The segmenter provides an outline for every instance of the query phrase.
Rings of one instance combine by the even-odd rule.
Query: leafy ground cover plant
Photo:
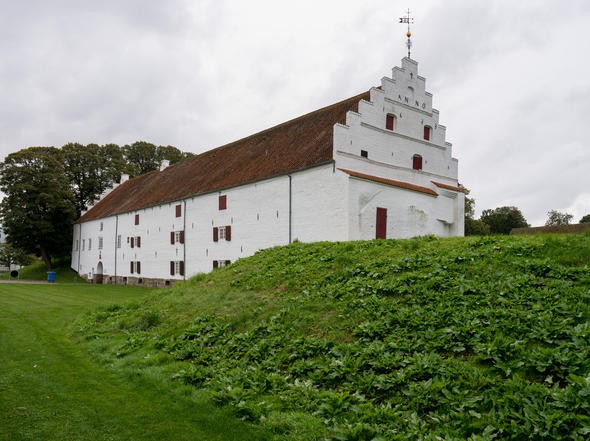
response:
[[[547,439],[587,439],[590,431],[590,235],[438,239],[434,237],[369,242],[297,244],[263,251],[209,275],[202,275],[167,292],[161,292],[133,310],[124,307],[87,316],[77,326],[90,342],[101,343],[105,362],[132,363],[139,371],[154,367],[154,361],[174,379],[207,391],[219,406],[230,406],[240,418],[269,427],[277,439],[387,440],[406,439]]]

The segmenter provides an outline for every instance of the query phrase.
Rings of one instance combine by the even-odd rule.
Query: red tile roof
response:
[[[228,188],[333,161],[333,127],[335,123],[345,123],[347,111],[358,111],[359,100],[370,100],[369,91],[340,102],[323,108],[232,143],[197,155],[185,161],[171,166],[161,171],[154,171],[132,179],[120,185],[79,218],[79,222],[115,215]]]
[[[420,186],[406,182],[383,178],[345,169],[338,169],[354,177],[388,185],[406,189],[426,194],[433,196],[438,196],[438,194],[433,190],[427,187]]]

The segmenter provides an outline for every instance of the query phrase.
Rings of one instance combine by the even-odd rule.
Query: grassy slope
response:
[[[228,405],[239,417],[256,422],[274,432],[276,440],[351,439],[489,439],[585,439],[590,433],[590,234],[571,236],[553,236],[438,239],[430,237],[416,239],[345,243],[299,244],[268,250],[209,275],[202,275],[166,291],[159,291],[140,305],[110,309],[82,318],[76,327],[98,359],[120,369],[166,382],[171,377],[206,391],[220,405]]]
[[[32,264],[20,269],[18,279],[28,281],[47,281],[47,270],[44,264],[41,260],[35,260]],[[51,270],[56,272],[56,283],[86,283],[81,277],[70,268],[69,263],[57,262],[56,266]],[[0,274],[0,279],[4,279],[6,280],[11,279],[10,272]]]
[[[197,392],[182,386],[171,389],[164,381],[152,382],[145,375],[138,377],[133,371],[117,372],[96,364],[88,355],[67,333],[73,319],[84,311],[116,303],[127,305],[145,298],[151,290],[120,286],[0,284],[0,440],[97,440],[228,439],[260,439],[260,435],[250,430],[226,412],[217,410]]]

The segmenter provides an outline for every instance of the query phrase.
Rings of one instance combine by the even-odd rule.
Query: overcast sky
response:
[[[426,83],[459,163],[459,178],[475,198],[477,211],[507,205],[518,206],[531,225],[543,225],[550,209],[569,212],[576,222],[590,210],[590,1],[584,0],[363,0],[246,0],[0,0],[0,156],[31,146],[47,145],[60,146],[68,142],[125,144],[143,140],[198,153],[248,135],[377,86],[405,56],[405,27],[397,22],[409,7],[414,17],[412,54]]]

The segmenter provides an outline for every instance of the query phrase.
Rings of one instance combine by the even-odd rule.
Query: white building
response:
[[[404,57],[401,68],[395,67],[391,78],[383,78],[379,87],[219,148],[202,153],[186,161],[122,182],[81,217],[74,228],[72,266],[79,274],[97,282],[141,284],[163,286],[232,262],[264,248],[300,241],[341,241],[383,238],[404,238],[421,235],[463,236],[464,196],[458,184],[458,163],[445,139],[445,127],[439,124],[439,112],[432,108],[432,95],[425,90],[425,79],[418,75],[417,62]]]

